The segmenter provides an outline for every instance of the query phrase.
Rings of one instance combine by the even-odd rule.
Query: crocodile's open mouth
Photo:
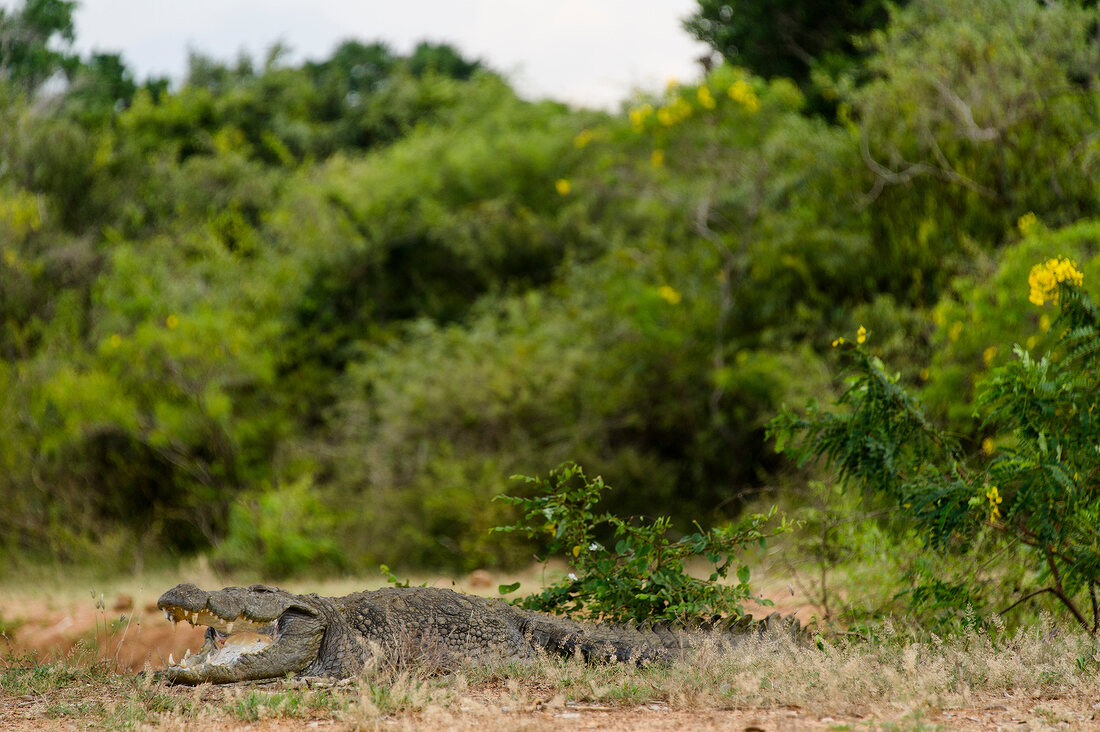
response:
[[[188,611],[182,607],[163,607],[166,618],[174,624],[185,620],[193,626],[207,626],[204,644],[198,653],[192,654],[190,648],[178,662],[170,653],[168,660],[169,667],[192,669],[206,665],[230,666],[237,663],[243,655],[260,653],[275,643],[279,631],[278,622],[256,622],[242,616],[232,619],[225,619],[205,610],[200,612]]]
[[[274,678],[300,672],[316,661],[326,626],[315,608],[280,591],[262,586],[247,588],[227,588],[209,594],[192,585],[182,584],[165,593],[157,604],[173,624],[184,620],[195,626],[206,626],[205,642],[196,654],[188,650],[180,660],[169,655],[167,668],[157,674],[172,683],[195,684],[207,682],[217,683]]]

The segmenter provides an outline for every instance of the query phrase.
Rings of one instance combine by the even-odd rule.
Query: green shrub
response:
[[[689,534],[674,541],[669,536],[670,518],[660,516],[645,524],[646,518],[625,519],[606,512],[598,513],[596,507],[606,486],[600,476],[590,480],[575,463],[565,463],[544,478],[516,476],[533,485],[537,493],[533,498],[499,496],[501,500],[520,508],[524,515],[521,523],[495,528],[500,532],[522,532],[542,545],[542,559],[557,555],[570,563],[573,571],[541,592],[516,601],[524,608],[619,622],[655,620],[688,620],[720,614],[743,615],[741,602],[752,597],[749,585],[750,571],[747,565],[737,563],[737,554],[751,543],[765,544],[767,538],[789,530],[792,526],[784,520],[769,526],[777,511],[746,516],[734,526]],[[687,573],[684,563],[702,557],[713,568],[706,581]],[[737,584],[720,583],[736,565]],[[500,587],[502,593],[517,590],[519,584]]]
[[[867,335],[862,329],[856,343],[837,343],[851,355],[852,372],[847,389],[832,412],[811,407],[803,418],[787,411],[771,423],[778,450],[787,450],[801,461],[823,457],[847,486],[886,498],[913,525],[929,548],[954,553],[987,536],[992,541],[983,554],[1018,543],[1028,550],[973,557],[970,575],[961,581],[936,575],[913,599],[952,600],[958,605],[981,601],[980,584],[987,573],[1013,574],[1012,562],[1024,561],[1039,587],[1018,597],[1005,611],[1037,595],[1050,594],[1080,624],[1095,634],[1100,626],[1098,605],[1100,496],[1093,479],[1100,469],[1100,422],[1093,416],[1100,392],[1100,312],[1081,288],[1082,274],[1068,259],[1051,258],[1032,268],[1028,276],[1033,304],[1053,299],[1061,311],[1053,326],[1053,347],[1039,359],[1018,346],[1015,358],[994,369],[978,391],[977,406],[994,437],[983,451],[967,455],[952,436],[929,422],[920,403],[862,345]]]
[[[310,479],[304,478],[286,485],[264,491],[252,491],[241,496],[231,507],[227,536],[214,551],[213,558],[227,569],[260,571],[266,578],[279,579],[302,573],[334,572],[346,570],[348,566],[345,554],[331,534],[337,518],[314,494],[316,490]]]

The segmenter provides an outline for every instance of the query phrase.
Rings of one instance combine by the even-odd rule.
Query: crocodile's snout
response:
[[[238,594],[227,590],[221,590],[208,594],[207,608],[214,615],[225,620],[235,620],[244,615],[244,606]]]
[[[182,583],[165,592],[158,600],[157,607],[162,610],[179,608],[192,612],[198,612],[206,609],[209,593],[190,583]]]

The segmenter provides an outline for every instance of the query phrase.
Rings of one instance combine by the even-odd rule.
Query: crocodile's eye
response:
[[[268,586],[257,584],[249,587],[249,591],[260,593],[270,593],[274,592],[274,589]]]

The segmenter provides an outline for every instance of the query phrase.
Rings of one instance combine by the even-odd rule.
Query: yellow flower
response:
[[[175,329],[179,325],[179,318],[174,314],[170,314],[165,320],[165,324],[169,330]]]
[[[1037,338],[1034,336],[1029,336],[1026,340],[1025,346],[1029,351],[1034,348],[1037,342]]]
[[[931,375],[930,369],[926,367],[920,370],[919,375],[920,379],[925,382],[929,380]]]
[[[759,100],[748,83],[744,79],[739,79],[730,86],[727,93],[730,98],[741,104],[749,111],[755,113],[760,108]]]
[[[649,103],[645,103],[630,110],[629,116],[632,126],[636,132],[641,132],[644,128],[646,122],[652,114],[654,110],[653,106]]]
[[[574,557],[578,557],[581,548],[579,545],[575,545],[572,549],[572,553]]]
[[[690,116],[693,107],[684,99],[680,96],[676,96],[671,102],[657,111],[657,118],[659,123],[664,126],[669,127],[673,126]]]
[[[843,336],[840,336],[832,341],[832,347],[836,348],[837,347],[844,344],[845,340]]]
[[[986,493],[986,498],[988,499],[990,506],[990,521],[991,523],[1001,517],[999,506],[1003,501],[996,486],[990,486]]]
[[[1017,228],[1025,237],[1030,235],[1036,228],[1038,221],[1036,214],[1033,212],[1028,212],[1020,217],[1017,222]]]
[[[665,159],[664,151],[660,149],[655,149],[651,154],[651,162],[654,167],[661,167],[664,163],[664,157]]]
[[[962,321],[955,321],[948,332],[948,337],[952,342],[956,342],[961,335],[964,327]]]
[[[593,140],[593,135],[591,131],[587,129],[585,129],[578,133],[574,139],[575,148],[582,149],[588,145]]]
[[[111,335],[109,342],[112,348],[116,348],[120,346],[122,341],[121,336],[117,333]]]
[[[861,325],[857,332],[857,344],[861,345],[866,342],[867,338],[867,331],[865,327]]]
[[[701,106],[707,109],[714,109],[716,105],[715,99],[714,99],[710,90],[707,86],[700,86],[697,93],[697,97]]]
[[[682,301],[682,297],[680,293],[669,285],[663,285],[658,288],[658,295],[668,303],[671,305],[677,305]]]
[[[569,194],[571,190],[571,185],[569,181],[565,179],[558,179],[555,183],[555,188],[558,194],[562,196],[565,196]]]
[[[1068,283],[1075,286],[1080,286],[1083,282],[1083,275],[1072,261],[1064,257],[1058,257],[1050,259],[1031,268],[1028,278],[1029,291],[1029,301],[1038,306],[1043,306],[1048,299],[1056,305],[1059,300],[1059,287],[1061,283]]]
[[[998,349],[996,345],[992,345],[983,350],[982,357],[984,363],[987,367],[991,365],[998,352]]]
[[[996,448],[991,438],[987,437],[983,439],[981,446],[983,452],[987,455],[992,455],[995,451]]]

